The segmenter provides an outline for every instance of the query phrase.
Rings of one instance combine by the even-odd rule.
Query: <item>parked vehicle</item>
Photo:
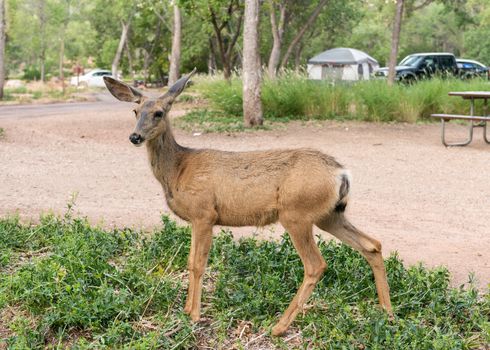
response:
[[[448,76],[446,75],[458,76],[459,72],[455,56],[450,53],[419,53],[406,56],[396,67],[396,80],[406,82],[412,82],[418,79],[429,78],[435,75]],[[375,71],[375,77],[387,77],[388,73],[388,67],[382,67]]]
[[[479,62],[474,60],[464,59],[458,58],[460,59],[456,59],[457,65],[460,72],[460,76],[465,79],[471,78],[478,77],[486,78],[490,80],[490,69],[483,64]]]
[[[112,76],[112,72],[108,70],[98,69],[93,69],[87,73],[78,77],[75,76],[71,78],[70,85],[77,86],[100,87],[105,87],[105,84],[103,80],[103,76]]]

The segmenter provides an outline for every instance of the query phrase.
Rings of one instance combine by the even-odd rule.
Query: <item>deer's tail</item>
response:
[[[338,182],[339,186],[338,195],[338,199],[333,210],[337,213],[342,213],[345,211],[348,201],[351,179],[351,175],[349,171],[345,169],[342,169],[338,176]]]

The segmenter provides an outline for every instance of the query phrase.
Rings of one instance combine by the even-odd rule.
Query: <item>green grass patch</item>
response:
[[[12,349],[38,349],[63,347],[77,349],[184,349],[207,346],[211,348],[244,348],[247,342],[268,331],[291,300],[303,277],[302,264],[287,236],[277,242],[246,239],[235,241],[229,233],[222,232],[214,239],[203,295],[203,314],[207,322],[192,325],[183,311],[187,283],[186,264],[190,243],[190,230],[164,217],[162,227],[150,234],[129,229],[104,230],[89,225],[85,219],[66,217],[43,216],[37,225],[24,225],[15,217],[0,219],[0,312],[3,341]],[[490,294],[481,295],[470,285],[466,288],[449,288],[449,274],[445,268],[430,270],[420,265],[406,268],[395,254],[386,260],[396,320],[392,322],[376,307],[376,293],[370,268],[363,258],[347,246],[321,240],[319,245],[329,267],[313,294],[309,310],[294,323],[292,332],[302,331],[293,343],[281,338],[273,338],[266,334],[260,340],[278,348],[413,349],[483,349],[490,341]],[[241,332],[244,322],[251,322],[247,332]]]
[[[31,103],[42,99],[52,101],[64,101],[72,99],[80,99],[77,95],[79,92],[76,87],[68,86],[68,84],[65,88],[65,92],[59,89],[49,87],[47,84],[46,86],[36,89],[30,89],[26,87],[20,87],[12,89],[8,88],[4,90],[4,97],[2,101],[8,102],[27,103]]]
[[[187,113],[183,116],[174,120],[174,124],[178,127],[185,130],[195,132],[202,132],[206,133],[213,132],[239,132],[263,130],[269,130],[280,127],[287,119],[282,119],[270,118],[264,121],[264,125],[252,129],[244,127],[243,121],[243,117],[227,114],[219,111],[204,109],[194,109]]]
[[[332,119],[386,122],[414,122],[428,120],[431,113],[450,113],[465,114],[469,113],[469,103],[458,97],[449,97],[447,92],[456,91],[489,90],[490,86],[488,80],[476,79],[463,81],[458,79],[434,79],[421,81],[410,85],[397,84],[390,88],[384,80],[375,80],[333,84],[327,81],[314,81],[300,75],[289,73],[275,80],[264,79],[262,90],[262,101],[265,118],[284,119],[317,119],[321,120]],[[219,79],[200,80],[196,87],[211,104],[213,109],[229,116],[242,116],[242,84],[239,77],[235,77],[229,82]],[[481,108],[482,103],[478,101],[477,108]]]

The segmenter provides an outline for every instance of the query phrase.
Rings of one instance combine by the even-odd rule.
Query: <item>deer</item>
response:
[[[209,149],[195,149],[182,146],[175,141],[168,115],[173,103],[186,86],[195,70],[181,78],[163,94],[156,98],[148,98],[136,89],[109,76],[104,77],[105,84],[112,95],[119,100],[135,104],[136,127],[129,137],[130,142],[136,146],[146,145],[151,170],[163,189],[168,206],[178,217],[190,223],[191,229],[191,244],[188,260],[189,281],[184,311],[194,323],[200,321],[202,282],[212,241],[212,230],[214,225],[237,227],[242,226],[255,226],[259,227],[278,222],[285,228],[302,262],[304,270],[303,280],[291,303],[271,330],[272,336],[279,336],[285,333],[310,296],[327,267],[313,236],[313,225],[329,233],[359,252],[367,261],[373,272],[380,305],[392,318],[392,311],[389,290],[380,242],[357,229],[346,217],[345,213],[348,202],[351,183],[350,172],[332,157],[313,149],[290,149],[238,152]]]

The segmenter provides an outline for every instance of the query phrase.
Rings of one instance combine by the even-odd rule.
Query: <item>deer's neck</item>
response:
[[[181,146],[177,143],[169,126],[168,126],[165,132],[153,140],[148,141],[147,146],[150,163],[154,174],[157,179],[163,186],[167,198],[172,197],[172,188],[178,176],[178,169],[182,159],[186,153],[187,149]]]

